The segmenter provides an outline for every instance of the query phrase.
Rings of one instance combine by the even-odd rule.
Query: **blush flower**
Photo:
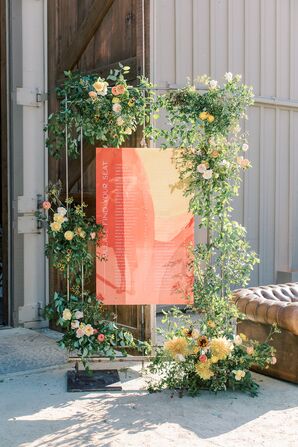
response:
[[[120,84],[116,86],[117,91],[118,95],[120,95],[124,93],[125,93],[126,89],[126,87],[122,84]]]
[[[103,342],[105,339],[105,335],[101,333],[101,335],[100,333],[97,337],[97,339],[99,342]]]
[[[71,328],[74,329],[78,329],[79,327],[79,321],[77,320],[73,321],[71,323]]]
[[[76,311],[75,314],[75,318],[78,320],[82,318],[83,318],[84,315],[82,311]]]
[[[79,338],[83,337],[85,334],[84,329],[81,327],[79,327],[76,332],[76,337]]]
[[[96,232],[91,232],[90,235],[90,237],[93,241],[96,237]]]
[[[112,110],[116,113],[120,113],[122,109],[122,107],[120,103],[114,103],[112,107]]]
[[[113,86],[111,92],[112,90],[112,94],[115,96],[119,95],[117,88],[117,86]]]
[[[42,204],[43,209],[47,210],[51,208],[51,203],[48,201],[44,201]]]
[[[202,177],[207,180],[211,179],[213,174],[213,170],[211,169],[207,170],[206,169],[204,173],[203,171]]]
[[[237,347],[238,346],[242,344],[242,337],[241,339],[240,335],[236,335],[234,339],[234,343]]]
[[[249,355],[253,355],[254,351],[254,348],[252,346],[248,346],[246,349],[247,354]]]
[[[96,99],[97,97],[97,93],[94,91],[90,91],[88,94],[91,99]]]

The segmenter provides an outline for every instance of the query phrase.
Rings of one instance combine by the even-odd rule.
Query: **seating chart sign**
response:
[[[96,148],[96,221],[103,224],[105,231],[101,244],[97,249],[97,255],[105,260],[96,259],[96,295],[106,304],[189,304],[193,302],[193,273],[190,269],[190,248],[194,240],[194,218],[188,211],[188,202],[178,184],[178,175],[173,159],[173,149],[164,150],[143,148]]]

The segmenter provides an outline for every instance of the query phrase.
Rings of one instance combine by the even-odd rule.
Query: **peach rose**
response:
[[[119,95],[117,88],[117,86],[113,86],[111,90],[113,95],[115,96]]]
[[[252,346],[248,346],[246,349],[247,354],[249,355],[253,355],[254,351],[254,348]]]
[[[83,337],[85,334],[84,329],[80,327],[80,328],[77,329],[76,333],[76,337],[79,338]]]
[[[124,93],[125,93],[126,89],[126,87],[122,84],[120,84],[116,86],[117,91],[118,95],[120,95]]]
[[[43,209],[47,210],[51,208],[51,203],[48,201],[44,201],[42,204]]]
[[[89,93],[89,97],[93,99],[97,98],[97,93],[94,91],[90,91]]]

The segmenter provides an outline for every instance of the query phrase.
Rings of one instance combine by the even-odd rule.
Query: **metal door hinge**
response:
[[[16,91],[16,103],[19,105],[25,106],[38,107],[44,102],[48,99],[48,94],[43,92],[40,92],[38,88],[31,88],[33,89],[27,88],[17,88]]]

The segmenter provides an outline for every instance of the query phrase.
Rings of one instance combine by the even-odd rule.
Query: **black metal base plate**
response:
[[[78,371],[78,374],[74,371],[67,371],[67,392],[79,392],[102,391],[122,391],[122,388],[118,371],[116,370],[95,370],[88,373],[85,371]]]

